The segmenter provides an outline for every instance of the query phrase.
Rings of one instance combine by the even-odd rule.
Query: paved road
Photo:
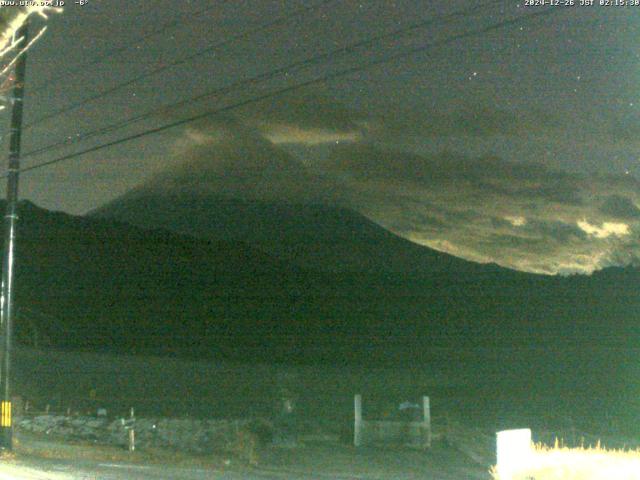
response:
[[[22,436],[20,442],[22,450],[15,459],[0,459],[0,480],[172,480],[358,480],[413,480],[419,478],[435,480],[489,480],[488,467],[490,460],[477,462],[459,449],[444,445],[436,445],[428,452],[408,450],[364,448],[358,450],[328,443],[311,444],[299,449],[276,449],[265,451],[260,468],[251,469],[235,462],[225,467],[221,458],[210,465],[194,461],[193,466],[189,466],[189,458],[181,458],[179,465],[169,452],[166,461],[157,455],[147,464],[142,457],[135,460],[122,457],[127,452],[60,443],[49,439],[44,441]],[[47,458],[42,454],[55,455],[58,459]]]
[[[54,461],[38,459],[22,459],[18,460],[0,460],[0,480],[152,480],[171,480],[175,479],[184,480],[303,480],[320,479],[353,480],[365,480],[363,476],[308,474],[288,470],[254,470],[236,471],[232,470],[174,467],[152,465],[148,466],[122,463]],[[367,480],[381,480],[374,477],[366,477]]]

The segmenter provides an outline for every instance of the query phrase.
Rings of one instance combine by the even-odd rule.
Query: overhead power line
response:
[[[248,37],[264,30],[268,29],[304,14],[310,11],[318,9],[336,1],[337,0],[323,0],[316,4],[299,9],[290,14],[282,16],[272,21],[236,35],[199,50],[191,55],[186,56],[120,83],[95,94],[56,110],[37,119],[24,127],[28,129],[60,115],[77,109],[89,103],[105,97],[140,81],[157,75],[177,66],[186,64],[199,57],[210,53],[237,40]]]
[[[109,58],[117,55],[143,43],[152,38],[174,28],[176,28],[187,19],[192,18],[197,18],[215,8],[219,7],[219,5],[211,6],[201,9],[195,12],[191,12],[178,18],[165,23],[161,25],[157,28],[138,38],[136,42],[131,42],[115,47],[96,57],[88,61],[69,67],[56,75],[65,77],[65,81],[80,71],[97,64],[102,63]],[[31,88],[36,95],[46,92],[51,86],[50,79],[35,84]],[[220,4],[226,3],[230,0],[221,0]],[[157,7],[151,7],[150,10]]]
[[[274,70],[260,74],[250,78],[237,81],[226,86],[217,88],[171,104],[158,107],[139,115],[128,118],[73,137],[52,143],[25,153],[22,157],[28,157],[42,154],[57,148],[79,143],[95,136],[118,130],[122,128],[150,117],[216,95],[222,95],[240,87],[271,79],[283,73],[290,73],[335,57],[352,53],[359,49],[393,37],[403,36],[420,29],[426,28],[439,22],[443,23],[457,18],[477,15],[484,11],[478,7],[488,7],[493,4],[500,4],[503,0],[492,0],[447,14],[432,16],[419,22],[365,39],[356,42],[309,58],[293,62]]]
[[[454,35],[448,38],[382,58],[371,61],[363,64],[282,88],[219,108],[206,111],[196,115],[111,141],[34,165],[20,169],[20,172],[26,172],[42,168],[137,139],[158,133],[208,117],[223,113],[270,98],[289,93],[312,85],[326,82],[381,65],[410,57],[423,52],[450,44],[460,40],[480,35],[511,26],[531,21],[566,9],[555,7],[517,17],[475,30]],[[1,177],[6,177],[6,173]]]

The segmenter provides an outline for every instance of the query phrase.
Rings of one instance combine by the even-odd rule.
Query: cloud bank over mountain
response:
[[[402,147],[401,134],[429,136],[464,136],[521,135],[525,132],[551,138],[562,124],[550,114],[545,122],[537,121],[545,115],[523,117],[482,109],[469,108],[449,114],[418,114],[400,119],[359,115],[319,97],[240,112],[236,118],[210,121],[190,127],[174,152],[176,166],[152,181],[160,188],[178,188],[212,192],[245,198],[306,203],[334,203],[351,207],[404,238],[476,262],[494,262],[506,267],[537,273],[589,273],[608,266],[636,264],[640,255],[640,182],[629,174],[579,173],[564,170],[546,161],[533,162],[493,155],[474,155],[444,150],[433,153]]]
[[[590,272],[608,266],[636,263],[639,255],[640,211],[638,207],[638,181],[629,176],[582,175],[551,169],[539,164],[520,164],[493,157],[472,158],[446,153],[435,156],[420,156],[363,145],[350,145],[335,149],[330,160],[321,166],[325,174],[332,172],[347,185],[353,207],[394,232],[413,241],[465,258],[482,262],[494,261],[499,264],[520,270],[543,273]]]
[[[175,144],[170,167],[150,180],[149,185],[158,190],[186,193],[192,192],[200,195],[219,194],[246,199],[302,203],[327,203],[332,196],[330,182],[308,169],[296,158],[269,140],[257,129],[230,118],[220,118],[194,124],[186,130],[183,138]]]

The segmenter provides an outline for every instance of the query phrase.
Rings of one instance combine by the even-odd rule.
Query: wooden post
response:
[[[423,396],[423,420],[424,428],[426,431],[425,447],[430,449],[431,445],[431,425],[430,404],[430,400],[428,396]]]
[[[130,452],[134,452],[135,450],[135,431],[132,427],[129,431],[129,446],[128,451]]]
[[[354,397],[354,446],[360,447],[362,442],[362,398],[361,394],[356,394]]]
[[[129,452],[134,452],[135,450],[135,414],[134,409],[135,408],[131,407],[130,412],[130,423],[128,435],[129,442],[128,449]]]

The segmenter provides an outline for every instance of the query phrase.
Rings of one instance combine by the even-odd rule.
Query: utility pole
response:
[[[2,357],[0,367],[0,377],[2,398],[0,412],[0,448],[7,450],[12,450],[12,439],[11,378],[12,337],[14,310],[13,306],[14,292],[14,266],[16,231],[21,138],[26,60],[26,50],[21,53],[15,65],[15,81],[12,98],[13,103],[10,130],[10,135],[6,205],[6,213],[4,219],[4,245],[0,299],[0,338],[2,345]],[[25,22],[16,33],[16,38],[22,38],[22,46],[26,47],[28,43],[28,22]]]

